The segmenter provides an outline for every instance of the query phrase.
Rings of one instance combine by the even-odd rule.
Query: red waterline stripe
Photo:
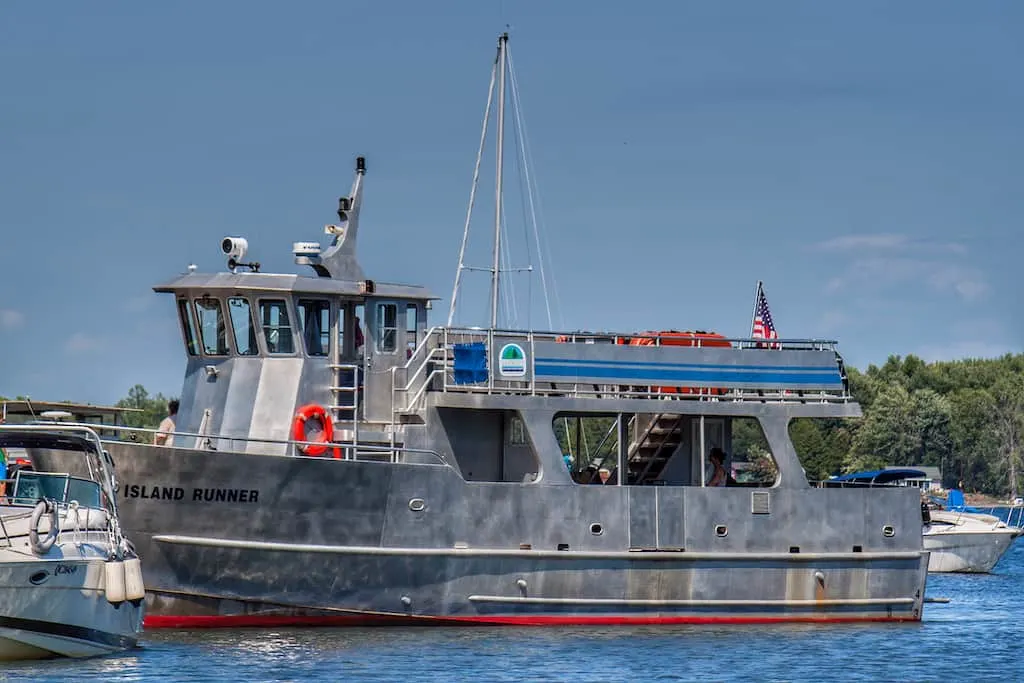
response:
[[[907,616],[869,616],[863,617],[841,616],[729,616],[713,617],[691,616],[563,616],[541,615],[417,617],[381,615],[333,615],[317,616],[249,615],[214,616],[208,615],[152,615],[144,617],[145,628],[226,628],[303,626],[314,627],[392,625],[490,625],[557,626],[592,625],[613,626],[690,624],[694,625],[733,624],[820,623],[884,622],[920,621]]]

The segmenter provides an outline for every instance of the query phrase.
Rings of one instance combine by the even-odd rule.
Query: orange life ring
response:
[[[310,419],[314,418],[319,420],[323,426],[320,438],[316,440],[319,445],[297,445],[301,453],[311,456],[321,456],[328,450],[328,443],[333,441],[333,422],[328,416],[326,411],[322,406],[315,404],[309,404],[302,407],[297,411],[293,423],[292,437],[294,441],[311,441],[307,438],[306,429],[306,422]],[[340,458],[339,450],[334,448],[334,458]]]

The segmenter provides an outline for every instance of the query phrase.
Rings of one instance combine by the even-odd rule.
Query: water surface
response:
[[[1024,543],[1018,540],[991,575],[929,575],[927,595],[952,599],[950,605],[927,604],[921,624],[621,627],[552,628],[544,627],[448,627],[355,629],[258,629],[146,632],[141,648],[130,653],[82,661],[61,660],[5,665],[0,681],[404,681],[419,683],[450,681],[737,681],[1010,681],[1024,677],[1019,644],[1024,633]]]

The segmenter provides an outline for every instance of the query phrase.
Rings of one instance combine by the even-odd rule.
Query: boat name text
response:
[[[193,502],[232,503],[258,503],[260,490],[223,488],[192,488],[189,494],[185,488],[153,485],[140,485],[134,484],[124,486],[124,498],[130,498],[178,501],[189,500]]]

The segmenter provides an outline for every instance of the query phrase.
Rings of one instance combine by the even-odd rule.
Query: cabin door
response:
[[[392,368],[406,364],[406,348],[404,343],[405,329],[405,313],[404,306],[398,302],[385,300],[368,300],[366,304],[365,376],[365,415],[367,419],[375,421],[387,421],[391,419],[392,403]]]

